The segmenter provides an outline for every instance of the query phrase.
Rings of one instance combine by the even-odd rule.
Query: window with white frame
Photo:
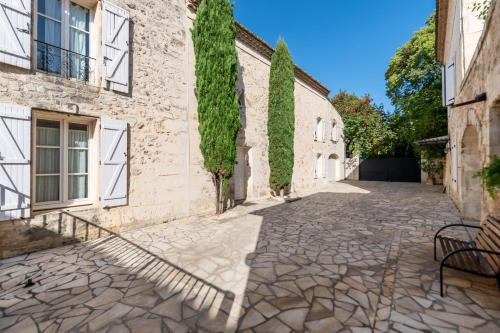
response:
[[[324,161],[323,156],[322,154],[318,154],[316,155],[315,168],[315,178],[322,178],[324,173]]]
[[[333,121],[331,131],[331,141],[336,142],[340,141],[339,140],[339,133],[338,126],[336,122],[337,121]]]
[[[40,114],[35,117],[36,122],[34,136],[35,147],[34,152],[34,195],[35,209],[50,208],[93,203],[93,163],[91,158],[93,154],[93,145],[94,121],[84,117],[73,117],[63,116],[59,117],[51,115]]]
[[[90,81],[93,69],[95,63],[90,56],[91,36],[91,9],[79,4],[78,1],[62,0],[36,0],[36,22],[37,26],[36,33],[36,57],[37,69],[43,71],[82,81]]]
[[[322,118],[318,117],[316,120],[314,136],[314,140],[316,141],[320,141],[324,140],[324,126]]]

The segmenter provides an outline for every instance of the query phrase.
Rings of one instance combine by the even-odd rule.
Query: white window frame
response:
[[[320,141],[324,140],[324,129],[323,120],[321,117],[317,117],[315,127],[315,134],[314,141]]]
[[[336,121],[334,121],[332,122],[331,133],[331,141],[335,143],[337,143],[339,140],[338,129],[338,125]]]
[[[324,178],[322,177],[324,161],[323,154],[319,154],[319,153],[315,155],[315,173],[314,177],[315,179]]]
[[[53,19],[38,11],[38,0],[34,0],[34,22],[33,37],[36,41],[38,34],[38,14],[52,20],[61,23],[61,44],[60,48],[69,52],[70,40],[70,31],[71,27],[70,20],[70,6],[72,2],[89,10],[89,48],[88,57],[97,59],[97,51],[94,46],[98,37],[96,33],[96,29],[94,27],[94,20],[96,12],[95,8],[99,0],[61,0],[61,20],[59,21]],[[37,49],[35,45],[33,58],[34,60],[34,67],[37,71],[44,72],[44,71],[38,69],[37,58]],[[98,81],[95,74],[93,80],[86,81],[95,85]],[[96,60],[94,66],[95,67],[90,69],[96,72],[96,67],[98,64],[97,60]],[[94,3],[94,5],[90,7],[89,3]],[[74,78],[67,78],[70,80],[77,80]],[[61,67],[61,76],[63,70]],[[89,65],[92,67],[92,63]],[[56,73],[51,75],[57,75]]]
[[[61,208],[67,208],[88,205],[93,205],[97,203],[98,175],[98,161],[96,156],[98,156],[97,145],[98,140],[97,135],[97,119],[89,117],[69,115],[52,112],[35,111],[33,114],[32,137],[32,165],[31,169],[32,177],[32,201],[33,211]],[[36,166],[37,161],[36,144],[37,140],[36,135],[37,121],[38,119],[55,121],[59,121],[61,125],[60,158],[60,177],[59,192],[60,200],[57,201],[37,203],[36,199]],[[87,125],[89,130],[88,155],[88,198],[82,199],[68,199],[68,178],[69,174],[68,169],[68,137],[69,123],[73,123]]]

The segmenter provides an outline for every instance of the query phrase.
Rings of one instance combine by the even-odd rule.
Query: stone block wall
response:
[[[73,220],[59,210],[33,213],[29,220],[0,221],[0,257],[8,257],[100,236],[96,228],[85,229],[83,219],[115,232],[197,215],[206,215],[214,212],[214,189],[210,175],[203,167],[203,160],[199,147],[200,141],[195,93],[194,56],[190,30],[193,17],[184,0],[151,0],[147,2],[132,0],[114,0],[116,4],[128,10],[130,15],[130,94],[123,94],[103,89],[99,80],[91,84],[73,81],[31,70],[25,70],[0,64],[0,103],[23,105],[36,110],[94,117],[99,127],[99,118],[103,116],[127,121],[129,126],[128,149],[128,206],[103,209],[96,198],[94,205],[64,209],[81,218],[75,227]],[[239,88],[241,93],[243,129],[238,138],[238,146],[249,148],[250,173],[247,186],[247,200],[263,198],[269,195],[269,177],[267,127],[268,84],[270,65],[269,59],[238,40],[237,47],[240,71]],[[344,146],[342,138],[335,144],[328,138],[325,143],[313,141],[313,117],[321,116],[328,121],[336,119],[338,126],[343,127],[340,117],[326,97],[297,78],[296,85],[296,107],[295,164],[293,188],[310,190],[325,184],[325,179],[314,179],[314,167],[313,152],[338,155],[339,173],[336,179],[343,179]]]
[[[458,148],[458,180],[456,190],[451,184],[451,157],[447,158],[445,181],[447,186],[448,192],[459,208],[463,209],[469,202],[464,184],[472,180],[465,174],[469,167],[466,161],[467,148],[464,138],[467,137],[466,128],[472,129],[478,134],[477,143],[480,159],[480,165],[485,165],[489,160],[489,156],[494,155],[500,156],[500,119],[498,115],[500,108],[500,46],[500,10],[498,1],[493,1],[491,13],[485,25],[485,29],[479,41],[470,65],[458,90],[455,99],[455,104],[472,100],[479,94],[485,92],[487,96],[487,101],[449,109],[449,127],[450,143],[456,143]],[[500,197],[492,198],[482,187],[479,196],[481,214],[479,218],[484,219],[488,214],[500,217]],[[479,182],[477,177],[471,181]]]
[[[32,70],[27,70],[0,64],[0,102],[20,105],[42,110],[97,117],[106,116],[127,121],[129,125],[129,202],[127,206],[103,210],[97,204],[88,215],[88,207],[83,208],[86,216],[102,225],[116,230],[132,228],[142,225],[162,222],[188,215],[187,170],[187,140],[189,133],[187,117],[186,55],[185,4],[184,0],[152,0],[147,2],[128,0],[114,0],[116,4],[128,10],[130,14],[130,94],[122,94],[100,88],[100,81],[90,84],[60,78]],[[0,256],[11,255],[38,250],[52,245],[52,233],[44,231],[43,218],[37,217],[30,220],[0,222]]]

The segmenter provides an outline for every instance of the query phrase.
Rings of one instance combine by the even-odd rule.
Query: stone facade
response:
[[[191,216],[211,214],[214,210],[214,191],[210,176],[203,168],[203,161],[199,148],[199,135],[197,127],[197,108],[194,93],[194,57],[190,29],[194,15],[193,8],[189,8],[184,0],[151,1],[115,0],[116,4],[130,12],[130,93],[124,94],[105,89],[100,79],[88,84],[53,76],[33,70],[26,70],[0,63],[0,103],[14,104],[30,107],[35,113],[39,110],[93,117],[97,128],[102,116],[125,120],[128,124],[128,204],[121,207],[102,209],[96,194],[95,204],[67,209],[71,213],[111,230],[119,231]],[[251,200],[266,197],[270,194],[268,184],[269,170],[267,154],[267,103],[270,56],[254,46],[258,45],[268,50],[260,39],[247,31],[246,39],[238,37],[237,46],[240,69],[239,87],[243,128],[238,138],[238,146],[249,163],[243,181],[235,179],[233,187],[243,186],[245,199]],[[339,128],[343,127],[340,117],[327,98],[328,90],[301,70],[297,69],[300,75],[296,82],[296,159],[292,189],[297,190],[311,190],[326,183],[327,179],[314,179],[313,152],[337,156],[338,167],[337,180],[343,179],[343,165],[344,147],[341,135],[339,141],[313,142],[313,118],[320,116],[329,121],[336,120]],[[32,212],[32,219],[0,221],[0,257],[6,257],[99,236],[87,234],[80,222],[59,211]],[[99,17],[100,1],[84,1],[86,5],[93,2],[96,30],[100,29]],[[94,31],[96,37],[101,31]],[[101,53],[95,57],[101,59]]]
[[[454,84],[456,93],[453,104],[448,109],[449,135],[450,139],[445,174],[445,184],[449,194],[466,218],[483,220],[487,215],[500,216],[500,196],[493,198],[481,187],[480,179],[474,176],[483,165],[487,164],[491,155],[500,155],[500,66],[498,54],[500,54],[500,10],[498,1],[492,1],[490,12],[485,22],[478,22],[467,1],[439,1],[437,42],[438,58],[444,65],[448,62],[457,44],[464,50],[457,53],[457,67]],[[456,105],[475,100],[480,93],[486,93],[487,100],[460,106]],[[453,21],[464,22],[459,34],[453,32],[451,25]],[[461,5],[463,10],[455,10]]]

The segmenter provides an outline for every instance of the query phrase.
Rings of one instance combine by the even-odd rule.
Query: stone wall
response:
[[[498,56],[500,51],[500,9],[497,1],[492,1],[492,10],[469,67],[460,86],[455,99],[455,104],[473,100],[479,93],[487,92],[487,101],[449,109],[449,124],[450,144],[456,143],[458,148],[458,184],[456,191],[451,184],[451,165],[446,166],[446,180],[448,192],[459,208],[463,209],[470,199],[466,199],[466,191],[464,185],[470,181],[470,167],[467,163],[467,156],[463,156],[468,150],[464,139],[467,127],[472,127],[478,134],[477,146],[479,147],[480,165],[488,163],[489,156],[495,154],[500,156],[500,119],[498,115],[500,107],[500,60]],[[493,199],[483,188],[479,198],[481,210],[480,218],[484,219],[489,213],[500,217],[500,197]],[[479,178],[475,178],[474,182],[479,182]]]
[[[31,219],[0,222],[0,257],[7,257],[93,238],[99,236],[98,228],[92,227],[88,230],[87,220],[111,231],[119,231],[191,216],[211,214],[214,210],[214,189],[209,172],[204,171],[198,128],[196,99],[195,94],[194,55],[190,30],[194,14],[187,8],[184,0],[151,0],[146,3],[132,0],[116,0],[115,3],[129,10],[131,19],[130,56],[131,90],[128,95],[102,89],[100,81],[90,84],[72,81],[34,71],[27,71],[0,64],[0,102],[27,106],[33,109],[95,117],[98,125],[101,116],[125,120],[129,123],[129,145],[128,206],[101,209],[97,197],[95,205],[67,209],[70,213],[85,218],[77,221],[60,211],[35,212]],[[250,170],[247,187],[247,200],[263,198],[269,195],[269,177],[267,127],[268,84],[270,65],[269,59],[237,40],[240,76],[239,83],[243,129],[238,136],[238,146],[249,148],[249,160]],[[325,143],[313,141],[313,118],[319,116],[328,121],[335,119],[338,125],[343,128],[340,117],[326,97],[300,80],[296,80],[296,103],[295,167],[293,179],[293,190],[311,190],[325,183],[325,179],[315,180],[313,154],[319,152],[338,155],[339,171],[336,179],[343,179],[344,146],[342,136],[337,144],[327,139]]]
[[[187,200],[187,139],[189,135],[186,116],[187,98],[185,67],[187,62],[185,55],[186,33],[184,24],[185,10],[185,0],[152,0],[147,2],[126,0],[113,1],[130,12],[130,57],[131,91],[126,95],[100,88],[100,82],[96,82],[96,86],[0,64],[0,102],[21,105],[44,110],[97,117],[104,116],[126,120],[129,124],[129,205],[105,210],[96,206],[89,215],[87,206],[85,216],[105,226],[116,230],[165,221],[188,215]],[[42,219],[36,218],[32,220],[0,222],[0,257],[40,249],[52,245],[52,235],[44,227]]]

